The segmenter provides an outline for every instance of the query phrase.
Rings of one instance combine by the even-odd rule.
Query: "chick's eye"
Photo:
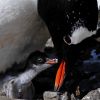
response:
[[[41,58],[38,58],[37,61],[38,65],[40,62],[40,64],[45,62],[45,59]]]
[[[64,36],[63,38],[64,42],[68,45],[71,45],[71,40],[69,36]]]

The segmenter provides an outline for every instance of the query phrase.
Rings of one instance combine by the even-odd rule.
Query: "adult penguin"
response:
[[[60,61],[60,66],[57,73],[55,83],[55,89],[58,90],[61,86],[63,82],[65,75],[65,71],[67,68],[68,65],[68,71],[70,70],[72,66],[75,62],[79,54],[79,51],[83,48],[82,45],[79,45],[86,39],[90,37],[92,37],[92,35],[96,34],[97,23],[98,19],[98,11],[97,0],[38,0],[38,10],[39,14],[46,24],[48,28],[52,38],[58,57]],[[66,65],[66,69],[65,67]]]

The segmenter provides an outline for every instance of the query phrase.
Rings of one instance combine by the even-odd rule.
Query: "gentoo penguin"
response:
[[[37,1],[39,0],[15,0],[13,3],[13,0],[4,0],[6,1],[0,0],[0,73],[3,72],[5,72],[8,68],[12,67],[12,66],[15,62],[19,63],[24,61],[25,60],[26,60],[30,53],[35,51],[38,50],[42,50],[44,47],[45,43],[49,37],[49,33],[48,30],[41,19],[40,20],[40,16],[38,16],[37,7]]]
[[[46,24],[48,28],[52,38],[54,44],[60,63],[61,61],[60,66],[57,73],[55,83],[55,89],[58,90],[61,86],[63,82],[65,75],[65,70],[69,70],[71,69],[71,67],[75,62],[78,56],[80,50],[82,46],[80,44],[86,39],[87,39],[97,33],[96,32],[98,17],[98,11],[97,0],[38,0],[38,12],[41,17]],[[65,65],[67,67],[68,65],[68,69],[66,67],[65,69]]]

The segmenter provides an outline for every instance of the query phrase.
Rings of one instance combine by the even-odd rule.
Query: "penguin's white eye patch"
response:
[[[64,36],[63,38],[64,42],[68,45],[71,45],[71,41],[70,36]]]
[[[68,45],[74,44],[74,45],[79,43],[83,41],[85,39],[92,36],[92,35],[96,34],[96,33],[95,29],[94,31],[90,31],[85,27],[81,27],[83,26],[76,28],[72,33],[72,35],[70,36],[64,36],[63,38],[64,42]]]
[[[92,36],[92,35],[96,34],[96,33],[95,29],[93,32],[92,30],[90,31],[85,27],[81,26],[79,27],[77,27],[72,33],[71,37],[70,37],[72,45],[73,44],[77,44],[81,42],[85,39]]]

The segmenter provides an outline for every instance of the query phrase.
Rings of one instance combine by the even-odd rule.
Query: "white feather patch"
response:
[[[71,42],[71,44],[77,44],[81,42],[83,40],[97,33],[95,32],[97,31],[90,31],[86,28],[81,26],[82,27],[80,27],[76,29],[75,28],[75,32],[74,30],[71,37],[70,36]]]

